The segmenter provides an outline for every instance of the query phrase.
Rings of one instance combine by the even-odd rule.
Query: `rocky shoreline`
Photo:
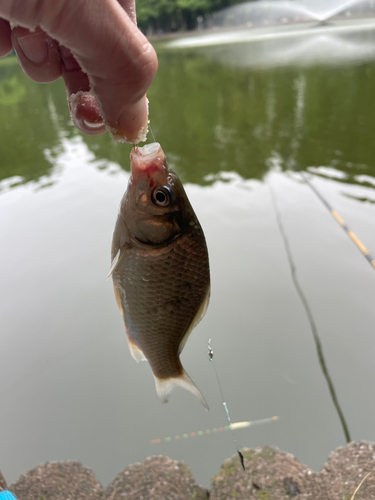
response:
[[[210,491],[197,484],[188,466],[184,462],[175,461],[163,456],[150,457],[141,463],[134,464],[127,467],[104,489],[92,471],[76,461],[44,463],[22,475],[15,483],[8,488],[18,500],[204,500],[252,499],[257,500],[299,500],[303,499],[324,500],[375,500],[375,444],[363,441],[350,443],[345,447],[341,447],[333,451],[318,474],[295,459],[293,455],[280,451],[277,447],[267,446],[254,449],[246,448],[242,450],[245,461],[245,472],[242,468],[237,455],[224,461],[218,474],[212,478]],[[7,489],[4,479],[0,471],[0,491]]]

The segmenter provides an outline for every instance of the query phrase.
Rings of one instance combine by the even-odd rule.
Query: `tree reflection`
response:
[[[156,140],[161,143],[171,165],[185,182],[208,184],[218,172],[233,171],[246,179],[256,178],[261,180],[269,169],[269,159],[277,154],[282,169],[295,168],[304,170],[314,166],[316,175],[330,175],[315,169],[324,166],[346,174],[336,178],[339,182],[362,185],[361,175],[375,178],[375,142],[372,137],[375,126],[375,101],[372,96],[375,83],[375,65],[371,63],[341,67],[318,66],[300,67],[285,67],[262,69],[231,66],[220,62],[213,55],[212,51],[204,52],[197,50],[176,51],[163,49],[159,46],[159,71],[149,91],[151,125]],[[25,182],[50,175],[53,169],[53,159],[63,138],[79,134],[70,121],[63,82],[46,85],[36,84],[23,75],[18,66],[0,66],[0,103],[1,111],[0,132],[2,139],[0,166],[0,179],[18,176]],[[110,162],[115,162],[128,171],[130,146],[116,143],[107,133],[101,136],[81,136],[83,140],[101,163],[103,171]]]

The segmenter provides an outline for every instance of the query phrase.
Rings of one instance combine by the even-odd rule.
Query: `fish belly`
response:
[[[136,344],[149,362],[155,377],[162,379],[181,376],[184,372],[179,359],[180,347],[195,321],[207,296],[209,288],[209,275],[207,251],[204,241],[182,236],[166,247],[156,248],[133,247],[127,250],[126,256],[114,273],[114,280],[120,295],[124,317],[130,341]]]

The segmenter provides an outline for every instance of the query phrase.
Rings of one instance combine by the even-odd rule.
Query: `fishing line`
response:
[[[222,388],[216,368],[216,367],[213,361],[213,351],[211,347],[211,339],[209,339],[208,344],[208,359],[212,364],[214,368],[215,373],[221,396],[223,405],[225,410],[230,432],[231,432],[231,436],[236,450],[239,456],[241,464],[245,471],[244,458],[241,452],[238,448],[237,442],[234,434],[229,412],[224,396]]]
[[[338,415],[347,443],[351,441],[349,430],[342,410],[340,406],[332,380],[329,374],[316,324],[310,307],[306,297],[297,278],[297,273],[295,265],[287,236],[283,226],[273,190],[269,181],[267,184],[269,189],[271,200],[275,211],[277,223],[283,240],[290,268],[293,283],[305,310],[313,337],[315,342],[319,361],[323,374],[326,380],[333,403]]]
[[[329,211],[336,221],[343,229],[357,247],[361,252],[373,268],[375,271],[375,258],[368,250],[362,242],[353,231],[349,228],[345,222],[338,213],[327,201],[314,185],[310,181],[305,173],[299,170],[297,170],[302,179],[305,183],[313,192],[320,200],[323,204]]]
[[[153,142],[157,142],[155,138],[154,134],[151,127],[151,125],[149,122],[149,129],[151,133],[153,140]]]

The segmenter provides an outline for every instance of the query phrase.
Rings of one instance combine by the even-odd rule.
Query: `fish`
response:
[[[210,297],[210,276],[208,252],[204,233],[178,176],[168,166],[165,155],[159,143],[155,142],[141,147],[134,147],[130,152],[131,174],[126,191],[121,201],[112,240],[111,257],[112,262],[109,274],[112,276],[116,300],[124,320],[130,353],[136,361],[147,360],[154,376],[157,395],[162,403],[167,403],[173,388],[182,387],[193,393],[208,411],[207,402],[200,391],[183,368],[180,359],[180,355],[193,329],[205,315]]]

